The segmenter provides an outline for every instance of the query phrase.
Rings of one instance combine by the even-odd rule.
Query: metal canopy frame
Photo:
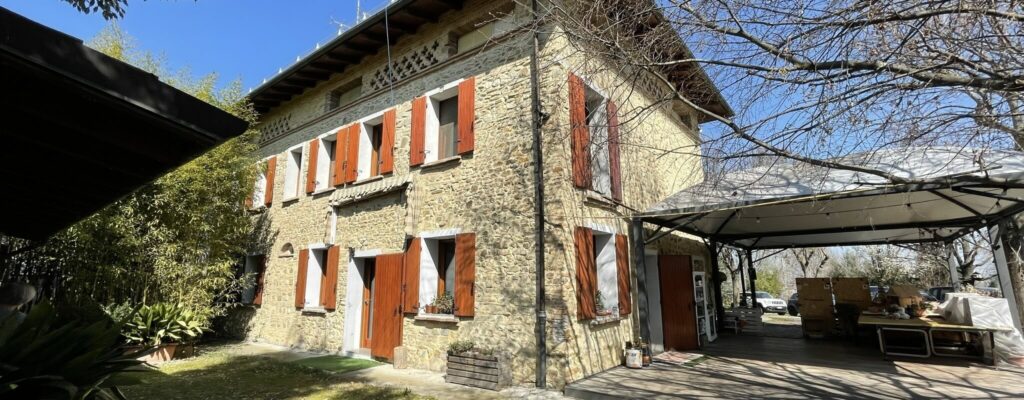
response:
[[[723,245],[742,249],[749,269],[751,297],[755,296],[752,250],[939,242],[948,243],[973,231],[986,230],[998,241],[999,225],[1024,210],[1024,152],[941,148],[916,148],[851,155],[839,161],[885,171],[915,183],[891,184],[876,177],[848,171],[785,164],[730,173],[717,180],[683,190],[633,217],[634,263],[637,267],[641,335],[649,341],[650,334],[647,322],[646,271],[643,247],[673,232],[681,232],[702,238],[710,250],[716,312],[724,315],[719,277],[718,253]],[[1006,256],[1002,254],[996,257],[998,271],[1006,272]],[[647,240],[644,222],[657,227]],[[1001,285],[1011,292],[1007,298],[1016,310],[1011,285]],[[844,213],[857,213],[861,215],[830,218]],[[835,210],[837,205],[862,207]],[[759,185],[759,180],[766,177],[769,184]],[[779,220],[762,224],[761,218]],[[778,215],[785,210],[791,214]]]

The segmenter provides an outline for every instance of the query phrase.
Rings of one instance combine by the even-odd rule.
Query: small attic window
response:
[[[285,243],[281,248],[279,252],[279,257],[282,258],[292,257],[294,254],[294,248],[292,244],[290,243]]]
[[[360,78],[348,82],[338,87],[329,94],[327,105],[327,110],[330,111],[351,103],[356,100],[361,96],[361,92],[362,82]]]
[[[493,37],[494,34],[495,22],[492,21],[484,24],[466,29],[464,33],[458,34],[457,32],[456,45],[456,53],[463,53],[467,51],[481,46]]]

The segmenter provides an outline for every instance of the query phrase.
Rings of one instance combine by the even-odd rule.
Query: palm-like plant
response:
[[[79,320],[71,322],[61,322],[52,306],[44,301],[34,306],[29,314],[20,324],[12,317],[0,322],[0,398],[95,399],[123,399],[115,384],[126,385],[137,381],[119,373],[148,371],[137,358],[149,350],[128,353],[121,346],[120,339],[123,322],[102,321],[89,323]]]
[[[153,305],[141,307],[125,325],[123,333],[129,343],[147,346],[158,346],[166,342],[187,343],[197,340],[208,329],[204,326],[203,321],[198,315],[181,304],[160,303]]]

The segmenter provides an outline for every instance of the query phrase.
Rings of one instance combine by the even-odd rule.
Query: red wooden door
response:
[[[376,257],[374,292],[371,349],[371,356],[389,360],[393,358],[394,348],[401,345],[402,320],[401,307],[401,294],[403,254],[397,254],[380,255]]]
[[[685,255],[659,255],[659,271],[664,341],[665,349],[686,350],[698,349],[698,339],[697,332],[691,258]]]

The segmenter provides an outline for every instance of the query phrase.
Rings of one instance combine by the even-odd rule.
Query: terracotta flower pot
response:
[[[152,364],[156,364],[174,359],[178,345],[178,343],[169,343],[158,346],[156,350],[144,356],[139,357],[136,359]],[[126,353],[136,352],[145,348],[144,346],[126,346]]]

